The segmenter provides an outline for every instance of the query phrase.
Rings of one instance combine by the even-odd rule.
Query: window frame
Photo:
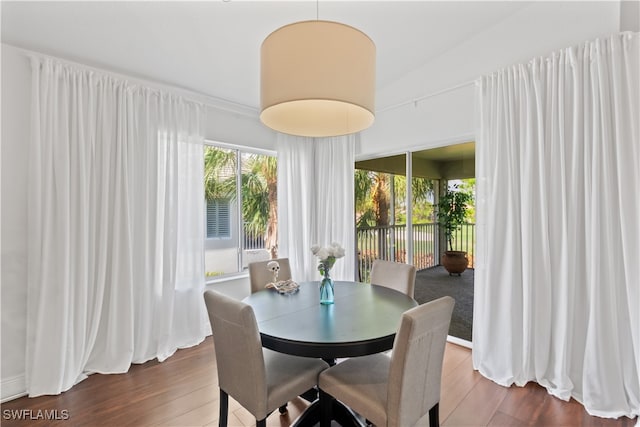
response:
[[[207,233],[206,220],[207,222],[206,199],[205,202],[205,212],[204,216],[205,226],[205,234],[203,240],[233,240],[235,234],[237,247],[237,259],[238,271],[214,276],[206,276],[206,263],[202,273],[205,279],[205,284],[216,283],[248,276],[248,272],[242,268],[242,245],[243,225],[244,219],[242,215],[242,191],[240,191],[242,184],[242,163],[241,158],[242,154],[255,154],[269,156],[277,158],[277,150],[260,148],[224,142],[205,138],[203,142],[203,149],[208,146],[234,151],[237,157],[240,161],[236,161],[236,188],[238,192],[236,196],[236,209],[230,206],[230,238],[223,238],[207,237]],[[235,215],[235,224],[231,215]]]

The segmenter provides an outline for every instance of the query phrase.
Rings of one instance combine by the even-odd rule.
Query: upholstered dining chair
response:
[[[429,427],[439,426],[439,407],[442,367],[446,340],[454,304],[453,298],[447,296],[411,309],[404,313],[394,343],[393,353],[390,357],[383,353],[349,359],[322,372],[319,379],[321,414],[321,426],[330,426],[332,398],[339,400],[372,422],[375,426],[404,427],[426,424],[425,414],[429,413]]]
[[[220,395],[220,405],[219,426],[223,427],[227,426],[228,408],[228,397],[231,396],[254,416],[258,427],[266,427],[266,418],[274,410],[316,385],[319,373],[328,367],[327,363],[319,359],[298,357],[263,349],[254,312],[251,306],[214,291],[209,290],[203,293],[213,333]]]
[[[415,282],[416,274],[416,267],[412,265],[377,259],[373,262],[370,278],[371,284],[379,285],[391,288],[404,293],[412,298],[414,297]]]
[[[265,288],[265,285],[273,281],[273,273],[267,269],[267,264],[272,261],[277,261],[280,267],[278,275],[278,280],[288,280],[292,279],[289,258],[279,258],[271,260],[255,262],[249,264],[249,271],[251,290],[252,294]]]

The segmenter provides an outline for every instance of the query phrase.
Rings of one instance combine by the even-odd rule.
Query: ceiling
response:
[[[414,152],[413,154],[414,158],[427,159],[437,161],[471,160],[475,159],[475,142],[471,141],[469,142],[446,146]]]
[[[475,178],[475,141],[470,141],[464,143],[412,152],[412,176],[430,179],[443,179],[447,180]],[[406,175],[406,158],[403,154],[360,161],[355,164],[356,169],[361,169],[398,175]]]
[[[314,1],[258,2],[213,0],[206,2],[75,2],[1,2],[1,42],[106,69],[179,87],[255,109],[259,107],[259,59],[261,42],[271,32],[281,26],[295,21],[316,19],[316,9],[320,19],[338,21],[361,29],[373,39],[377,48],[377,110],[387,107],[399,93],[385,94],[384,89],[412,71],[527,6],[527,2],[387,1]],[[407,99],[415,95],[407,92]]]

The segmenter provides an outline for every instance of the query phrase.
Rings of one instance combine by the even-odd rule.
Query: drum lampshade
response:
[[[313,137],[338,136],[357,132],[368,128],[374,121],[375,87],[375,44],[366,34],[350,26],[335,22],[318,20],[298,22],[277,29],[264,40],[261,50],[261,121],[267,126],[279,132],[295,135]]]

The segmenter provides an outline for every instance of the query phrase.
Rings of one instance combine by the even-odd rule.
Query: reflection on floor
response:
[[[179,351],[162,363],[155,360],[139,365],[133,365],[126,374],[108,375],[94,374],[61,395],[17,399],[0,405],[3,416],[2,427],[140,426],[201,426],[214,427],[218,425],[219,395],[213,341],[209,336],[201,345]],[[477,426],[547,426],[632,427],[636,421],[625,417],[617,420],[591,417],[577,401],[564,402],[547,393],[543,387],[531,382],[524,387],[502,387],[473,370],[471,350],[449,343],[446,347],[443,366],[440,407],[440,418],[442,427]],[[289,413],[281,416],[277,410],[267,418],[267,427],[288,427],[306,408],[308,403],[297,397],[288,404]],[[231,398],[229,404],[229,427],[255,427],[255,420],[249,412]],[[25,415],[34,417],[41,411],[57,411],[67,410],[68,419],[55,420],[42,417],[37,420],[24,419]]]

